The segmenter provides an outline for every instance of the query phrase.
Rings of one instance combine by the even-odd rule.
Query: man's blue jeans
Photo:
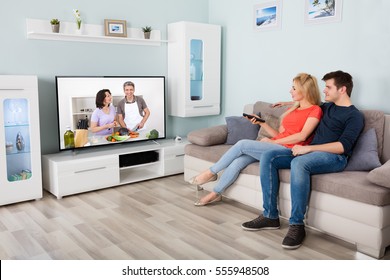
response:
[[[227,188],[236,180],[240,173],[240,171],[250,164],[254,162],[259,161],[262,155],[265,151],[276,150],[290,150],[283,146],[277,144],[252,140],[240,140],[223,155],[214,165],[210,167],[210,171],[215,174],[225,169],[224,173],[222,175],[213,190],[215,192],[220,194]]]
[[[290,179],[291,189],[292,210],[289,222],[290,224],[303,225],[311,188],[311,175],[316,174],[339,172],[343,170],[347,163],[347,156],[324,152],[314,152],[298,156],[293,156],[291,150],[287,149],[285,150],[272,150],[264,152],[261,158],[260,165],[260,177],[263,195],[263,206],[264,210],[263,215],[268,218],[275,219],[279,217],[277,201],[279,190],[279,178],[278,169],[291,169]]]

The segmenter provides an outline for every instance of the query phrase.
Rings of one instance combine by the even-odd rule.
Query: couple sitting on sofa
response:
[[[195,203],[196,206],[203,206],[221,200],[221,193],[235,181],[241,170],[251,163],[260,160],[260,177],[263,195],[263,214],[253,220],[242,224],[242,229],[249,230],[278,229],[280,226],[277,200],[279,189],[279,169],[291,168],[291,193],[292,207],[288,232],[282,243],[282,247],[289,249],[296,249],[301,245],[305,237],[304,219],[309,198],[310,190],[310,175],[342,171],[347,164],[348,157],[352,154],[352,149],[358,138],[364,126],[364,118],[358,109],[352,105],[350,98],[353,86],[352,77],[347,73],[339,71],[326,74],[323,78],[326,84],[324,90],[326,103],[318,106],[321,100],[316,78],[307,74],[300,74],[293,79],[293,86],[290,92],[296,105],[289,109],[281,118],[281,124],[278,132],[265,123],[258,122],[255,118],[250,119],[253,124],[258,124],[270,134],[273,138],[265,138],[260,141],[248,140],[240,140],[212,166],[207,170],[190,180],[192,184],[200,185],[217,179],[217,173],[226,168],[213,191]]]

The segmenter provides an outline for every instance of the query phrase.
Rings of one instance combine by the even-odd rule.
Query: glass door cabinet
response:
[[[221,51],[221,27],[217,25],[189,22],[182,22],[168,24],[168,110],[170,115],[181,117],[188,117],[212,115],[216,115],[220,113],[220,85]]]
[[[41,160],[39,128],[39,118],[37,78],[34,76],[0,76],[0,105],[1,109],[0,126],[0,141],[1,145],[0,150],[0,163],[1,173],[0,178],[1,182],[0,187],[0,205],[8,204],[33,199],[38,199],[42,197]]]

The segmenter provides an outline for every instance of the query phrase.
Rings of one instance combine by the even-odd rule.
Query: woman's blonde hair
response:
[[[313,76],[309,74],[305,73],[300,73],[295,77],[293,78],[293,82],[296,82],[297,89],[303,94],[308,101],[309,102],[314,105],[321,105],[321,98],[320,91],[318,86],[317,79]],[[298,108],[299,108],[300,103],[296,102],[292,107],[284,113],[281,117],[282,118],[289,113],[294,110]]]

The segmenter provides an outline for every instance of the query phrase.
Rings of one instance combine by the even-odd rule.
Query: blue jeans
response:
[[[259,161],[261,156],[265,151],[276,150],[290,150],[285,147],[280,145],[271,143],[255,141],[256,140],[240,140],[223,155],[214,165],[210,167],[210,171],[215,174],[225,169],[225,170],[214,188],[214,192],[221,194],[224,190],[230,186],[237,178],[240,173],[240,171],[250,164],[254,162]]]
[[[291,150],[272,150],[264,153],[260,162],[260,177],[263,195],[263,206],[264,210],[263,215],[268,218],[275,219],[279,217],[277,205],[277,201],[279,190],[279,177],[278,170],[291,168],[290,181],[291,187],[290,187],[292,206],[291,215],[289,221],[290,224],[303,225],[304,218],[308,204],[311,187],[311,175],[316,174],[339,172],[343,170],[347,163],[347,159],[345,155],[341,155],[325,152],[314,152],[294,157]]]

